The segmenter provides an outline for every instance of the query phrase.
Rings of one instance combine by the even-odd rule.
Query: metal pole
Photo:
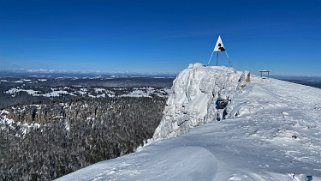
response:
[[[232,64],[229,57],[227,53],[227,51],[225,51],[228,61],[229,66],[232,67]]]
[[[219,53],[217,51],[216,62],[216,66],[218,66]]]
[[[207,65],[209,65],[213,55],[214,51],[212,51],[212,52]]]

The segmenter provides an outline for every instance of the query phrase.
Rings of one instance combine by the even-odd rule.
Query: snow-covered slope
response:
[[[241,89],[237,89],[242,74],[226,68],[218,67],[202,67],[194,65],[185,70],[178,76],[172,89],[175,93],[169,98],[168,106],[175,105],[179,108],[166,108],[165,115],[173,115],[172,118],[179,118],[185,114],[190,115],[188,126],[181,127],[170,126],[176,124],[174,120],[164,117],[162,123],[155,134],[154,140],[161,138],[169,138],[150,143],[137,152],[114,159],[100,162],[65,176],[57,180],[219,180],[283,180],[288,181],[321,180],[321,90],[297,84],[271,79],[262,79],[251,76],[251,82]],[[218,95],[216,91],[224,89],[210,87],[209,83],[218,82],[222,79],[221,83],[231,85],[224,94],[231,99],[226,108],[226,120],[216,121],[216,117],[212,113],[220,110],[215,107],[206,107],[210,101],[215,102]],[[187,88],[200,88],[203,83],[207,92],[213,90],[216,96],[205,99],[200,90],[195,90]],[[188,100],[186,114],[179,107],[179,100],[174,97],[182,97],[181,105]],[[208,122],[209,113],[213,116],[213,121],[189,130],[188,129],[198,124],[196,120],[202,123]],[[207,80],[214,76],[232,77],[229,79],[217,78],[213,81]],[[186,72],[194,72],[184,80],[180,80]],[[192,83],[192,79],[202,81],[197,83]],[[188,90],[195,93],[180,92],[182,90]],[[184,132],[188,132],[184,135],[176,136]],[[197,106],[204,106],[205,111]],[[171,124],[163,122],[167,119]],[[202,79],[193,79],[198,76]],[[197,103],[206,102],[206,105]],[[163,127],[167,131],[162,131]]]

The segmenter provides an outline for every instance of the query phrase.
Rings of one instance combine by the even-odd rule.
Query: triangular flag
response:
[[[214,50],[216,52],[224,52],[225,50],[221,37],[219,36],[216,43]]]

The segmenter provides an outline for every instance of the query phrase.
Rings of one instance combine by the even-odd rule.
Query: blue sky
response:
[[[240,70],[248,70],[255,72],[259,69],[271,69],[274,74],[285,75],[321,75],[321,0],[237,0],[233,1],[225,0],[192,1],[174,0],[56,0],[0,0],[0,70],[29,69],[47,69],[72,71],[133,72],[147,73],[160,72],[178,72],[184,68],[190,63],[196,62],[207,63],[209,57],[218,35],[221,35],[234,67]],[[224,65],[226,61],[222,54],[220,62]]]

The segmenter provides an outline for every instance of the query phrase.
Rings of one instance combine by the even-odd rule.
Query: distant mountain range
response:
[[[274,76],[272,77],[281,80],[283,80],[300,84],[314,87],[321,88],[321,77],[315,76]]]
[[[112,73],[104,72],[91,72],[71,71],[67,71],[45,70],[24,70],[10,71],[6,71],[0,70],[0,77],[36,77],[55,78],[59,77],[70,78],[75,78],[73,77],[82,78],[106,78],[111,77],[111,78],[132,77],[141,77],[170,78],[175,78],[177,74],[178,73],[164,73],[160,72],[150,73],[126,72],[110,72]]]

